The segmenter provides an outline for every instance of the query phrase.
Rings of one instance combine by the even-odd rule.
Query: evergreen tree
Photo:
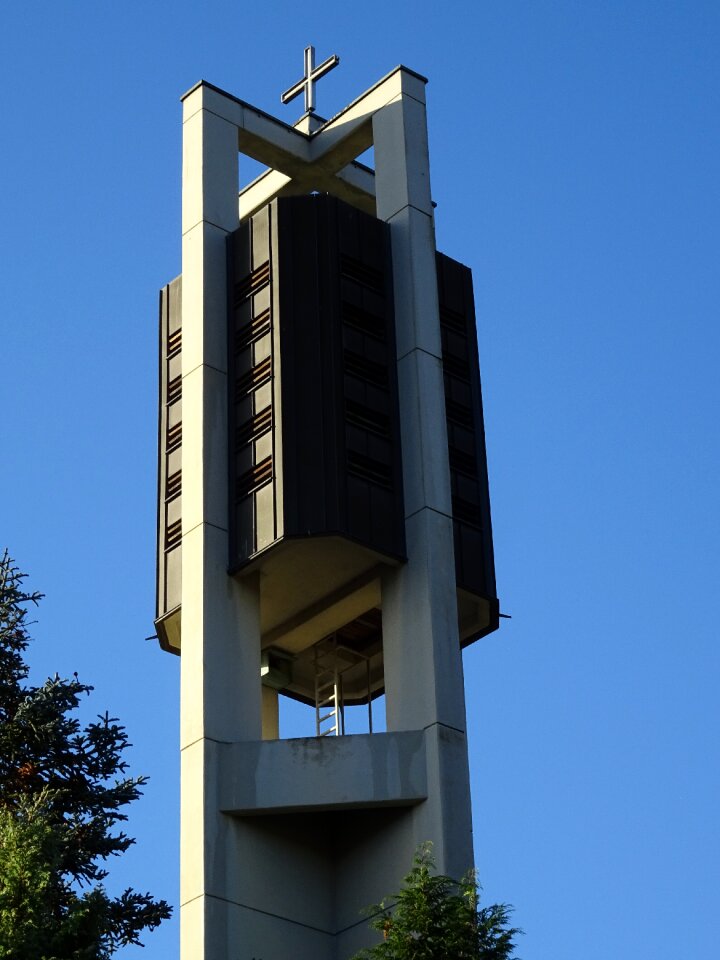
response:
[[[172,912],[167,902],[127,889],[120,897],[110,897],[103,885],[107,858],[124,853],[134,841],[116,827],[128,818],[123,809],[140,795],[145,777],[129,778],[124,753],[129,745],[125,729],[106,713],[84,727],[73,713],[92,688],[78,680],[53,677],[40,686],[27,685],[28,669],[23,657],[29,643],[28,605],[37,605],[41,595],[23,591],[23,577],[6,552],[0,559],[0,960],[107,960],[122,944],[140,944],[139,935],[144,929],[153,929]]]
[[[426,844],[416,854],[413,866],[399,893],[369,909],[374,915],[370,925],[384,935],[379,944],[356,955],[355,960],[512,960],[515,935],[522,931],[508,926],[511,908],[504,903],[480,908],[478,885],[473,871],[458,882],[447,876],[435,874],[430,844]]]

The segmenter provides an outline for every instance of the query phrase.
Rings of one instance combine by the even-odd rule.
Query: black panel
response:
[[[230,377],[230,569],[235,572],[279,539],[338,534],[396,559],[405,553],[389,229],[386,224],[330,196],[281,197],[242,225],[229,241]]]
[[[182,478],[181,467],[182,421],[182,382],[181,359],[182,335],[182,283],[180,276],[161,290],[159,324],[159,415],[158,448],[158,508],[157,541],[156,621],[180,606],[181,598],[181,546],[182,532],[181,509]],[[168,649],[167,637],[159,627],[161,643]]]
[[[230,466],[229,505],[231,554],[235,563],[247,562],[257,551],[275,541],[277,533],[276,491],[274,481],[276,473],[274,434],[275,421],[274,380],[275,359],[271,284],[274,262],[271,246],[272,229],[270,208],[265,208],[247,222],[231,239],[228,250],[229,299],[228,350],[229,376],[229,462]]]
[[[337,414],[333,387],[337,379],[336,356],[337,299],[335,295],[337,264],[335,246],[329,235],[328,214],[326,198],[298,197],[278,201],[279,319],[282,366],[281,390],[283,414],[282,426],[285,533],[289,536],[313,536],[342,529],[338,504],[339,492],[337,431],[335,427]]]
[[[436,257],[442,342],[445,395],[452,496],[457,587],[492,601],[496,598],[496,590],[481,389],[471,271],[463,265],[438,252]]]

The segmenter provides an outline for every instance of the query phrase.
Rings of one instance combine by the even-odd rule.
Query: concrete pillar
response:
[[[402,450],[408,563],[398,570],[388,571],[383,580],[383,625],[387,730],[426,730],[428,766],[428,800],[413,811],[413,842],[433,841],[439,869],[457,875],[471,866],[472,850],[463,672],[458,632],[455,587],[451,497],[442,370],[442,352],[438,309],[433,212],[431,200],[424,84],[418,77],[403,76],[403,92],[373,115],[377,216],[390,224],[392,241]]]
[[[263,740],[273,740],[279,738],[279,699],[277,690],[262,686],[262,736]]]
[[[260,645],[258,593],[255,583],[239,583],[227,576],[227,397],[225,237],[238,225],[238,128],[205,108],[206,88],[198,87],[183,102],[183,204],[182,227],[183,318],[182,336],[183,414],[182,478],[183,484],[181,726],[181,960],[227,960],[221,923],[218,937],[206,934],[206,916],[224,911],[226,862],[230,854],[230,825],[213,797],[219,778],[218,744],[229,740],[261,739]]]

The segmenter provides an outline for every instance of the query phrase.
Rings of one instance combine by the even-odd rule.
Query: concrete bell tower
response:
[[[307,48],[305,78],[284,96],[306,92],[306,114],[292,127],[202,80],[183,97],[182,275],[161,291],[160,438],[157,628],[163,649],[181,654],[181,960],[346,960],[374,938],[361,911],[398,886],[418,845],[431,839],[439,870],[458,876],[472,865],[472,836],[461,647],[495,629],[498,624],[472,284],[468,268],[436,252],[429,174],[424,77],[399,66],[328,122],[313,113],[312,85],[330,61],[315,69],[313,48]],[[315,706],[317,737],[281,740],[278,728],[278,696],[289,696]],[[342,736],[347,705],[368,704],[368,734]],[[237,154],[251,156],[269,169],[240,191]],[[386,694],[386,732],[372,731],[372,701]],[[375,171],[355,160],[373,145]]]

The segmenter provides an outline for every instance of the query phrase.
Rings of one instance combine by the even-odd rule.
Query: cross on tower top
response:
[[[338,55],[333,55],[316,67],[314,63],[315,57],[315,48],[311,45],[305,48],[304,55],[304,77],[281,95],[281,102],[285,105],[304,92],[305,113],[313,112],[315,108],[315,94],[314,85],[319,79],[340,63]]]

